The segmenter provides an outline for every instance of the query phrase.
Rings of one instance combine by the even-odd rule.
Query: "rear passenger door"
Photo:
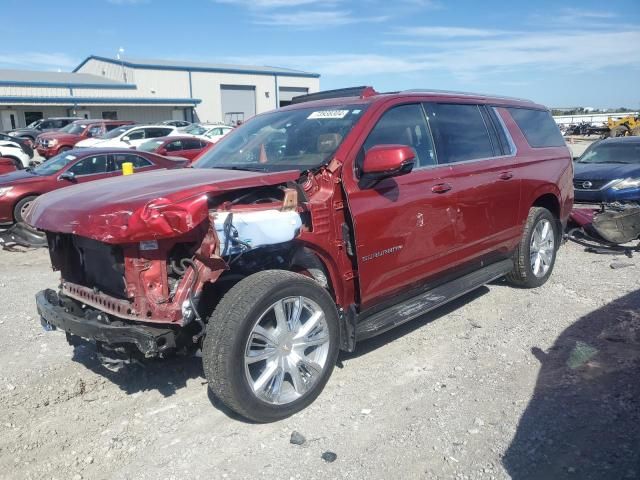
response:
[[[453,103],[426,103],[425,107],[435,140],[439,164],[446,164],[449,168],[448,182],[455,199],[456,242],[454,248],[457,252],[457,263],[464,263],[487,257],[498,256],[512,250],[521,232],[518,223],[521,181],[513,144],[493,109],[484,105]]]

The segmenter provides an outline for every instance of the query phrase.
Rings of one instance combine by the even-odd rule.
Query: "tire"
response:
[[[302,275],[286,271],[270,270],[254,274],[242,280],[231,288],[216,307],[209,320],[202,350],[204,372],[212,393],[230,409],[252,421],[263,423],[283,419],[305,408],[315,400],[324,388],[336,363],[339,346],[338,316],[334,301],[328,293],[314,281]],[[276,318],[276,305],[284,306],[279,322]],[[292,329],[290,321],[297,309],[299,318]],[[305,334],[304,327],[316,326]],[[319,344],[309,346],[303,339]],[[307,325],[311,318],[319,319]],[[296,332],[304,337],[295,337]],[[295,299],[304,299],[302,303]]]
[[[23,214],[26,210],[30,203],[38,197],[35,196],[29,196],[23,198],[17,202],[14,208],[14,219],[16,223],[22,222],[24,221]]]
[[[507,281],[514,286],[522,288],[536,288],[546,283],[553,270],[560,238],[557,219],[546,209],[542,207],[531,207],[521,240],[514,254],[514,268],[506,277]],[[551,229],[550,234],[541,245],[540,254],[532,259],[536,229],[546,224]]]
[[[15,165],[17,170],[21,170],[25,168],[22,162],[19,158],[12,156],[8,155],[10,156],[4,156],[4,158],[8,158],[12,160],[13,161]]]

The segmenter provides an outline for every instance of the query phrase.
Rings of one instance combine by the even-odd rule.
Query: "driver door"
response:
[[[359,185],[357,177],[346,174],[344,180],[349,207],[353,221],[362,308],[366,309],[380,302],[419,287],[429,278],[444,270],[449,264],[456,235],[455,223],[456,209],[452,194],[442,186],[447,184],[450,171],[447,166],[438,166],[430,128],[422,105],[418,103],[393,106],[382,113],[361,146],[356,163],[356,171],[362,164],[366,151],[375,145],[396,144],[411,146],[417,154],[413,171],[402,176],[384,179],[372,187],[364,188]]]

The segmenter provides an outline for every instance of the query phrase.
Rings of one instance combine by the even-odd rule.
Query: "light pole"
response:
[[[124,64],[123,55],[125,51],[123,47],[119,47],[117,55],[117,59],[121,62],[122,74],[124,83],[128,83],[127,82],[126,72]]]

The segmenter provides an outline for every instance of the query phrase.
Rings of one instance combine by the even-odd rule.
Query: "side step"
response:
[[[370,338],[418,317],[445,304],[510,272],[513,268],[513,262],[510,258],[490,265],[423,293],[365,318],[356,325],[356,340],[358,341]]]

